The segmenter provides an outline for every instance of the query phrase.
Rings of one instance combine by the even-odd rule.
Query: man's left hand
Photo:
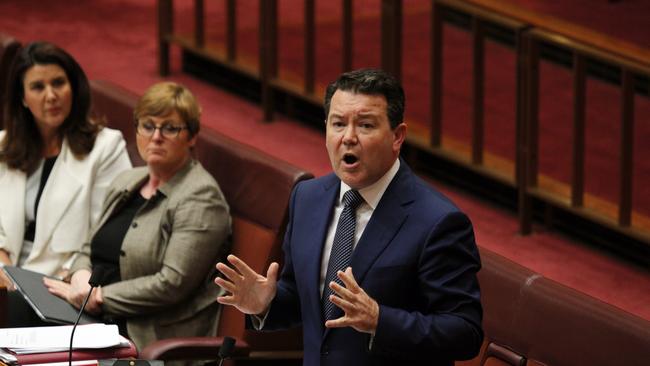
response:
[[[376,330],[379,316],[379,306],[377,302],[369,296],[357,283],[353,275],[351,267],[348,267],[345,272],[340,271],[336,274],[346,287],[344,287],[333,281],[328,285],[337,295],[331,295],[329,300],[343,310],[344,314],[341,318],[326,321],[325,326],[329,328],[351,327],[360,332],[374,334]]]

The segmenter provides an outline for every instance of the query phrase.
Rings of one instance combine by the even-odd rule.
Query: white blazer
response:
[[[65,138],[60,152],[41,195],[37,217],[33,247],[29,256],[22,267],[51,276],[71,263],[66,263],[88,238],[90,230],[98,219],[107,188],[116,175],[132,167],[126,149],[126,144],[120,131],[107,128],[103,128],[98,134],[92,151],[82,160],[78,160],[71,151]],[[8,168],[6,164],[0,162],[0,247],[9,253],[12,264],[16,265],[24,241],[25,221],[25,200],[26,174],[21,171]],[[0,131],[0,140],[4,139],[4,131]]]

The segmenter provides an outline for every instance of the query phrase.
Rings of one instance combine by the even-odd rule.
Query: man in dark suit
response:
[[[271,264],[265,276],[256,273],[234,255],[227,258],[230,266],[220,262],[217,267],[225,276],[214,281],[230,294],[217,298],[220,303],[234,306],[251,317],[252,325],[258,329],[271,330],[303,325],[304,365],[453,365],[454,360],[472,358],[479,352],[483,337],[481,326],[482,311],[476,273],[481,266],[471,224],[467,217],[444,196],[416,177],[399,155],[406,133],[406,126],[403,122],[404,96],[402,88],[396,80],[382,71],[365,69],[343,74],[327,88],[325,99],[326,125],[326,147],[335,173],[297,184],[290,201],[290,215],[284,243],[285,263],[278,281],[278,263]]]

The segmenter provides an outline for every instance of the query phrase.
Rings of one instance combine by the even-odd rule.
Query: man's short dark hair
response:
[[[392,129],[396,128],[399,124],[403,122],[403,117],[405,105],[405,97],[403,89],[399,82],[392,76],[382,70],[374,69],[360,69],[341,74],[338,79],[328,85],[325,95],[324,106],[326,119],[329,114],[331,99],[334,93],[338,90],[370,95],[381,95],[385,97],[387,104],[387,115]]]

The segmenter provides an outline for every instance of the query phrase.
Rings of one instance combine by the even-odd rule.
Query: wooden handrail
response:
[[[540,202],[550,211],[557,207],[593,222],[604,223],[614,231],[650,244],[650,219],[642,220],[645,226],[638,226],[638,214],[633,212],[633,163],[634,97],[650,93],[650,50],[594,31],[558,18],[525,9],[514,0],[431,0],[431,35],[430,40],[431,60],[430,111],[427,129],[422,127],[418,136],[410,135],[407,142],[413,150],[422,151],[511,189],[516,190],[521,233],[530,233],[532,225],[533,201]],[[292,79],[278,72],[278,0],[259,0],[259,63],[257,69],[244,62],[245,57],[237,57],[236,0],[225,1],[226,26],[224,52],[206,42],[202,9],[195,9],[195,32],[191,35],[174,34],[172,0],[159,0],[159,65],[161,74],[169,73],[169,44],[176,44],[197,57],[207,59],[250,80],[259,82],[264,121],[270,121],[276,108],[283,105],[294,112],[298,104],[320,107],[322,88],[316,76],[316,0],[304,0],[304,74],[292,73]],[[615,149],[620,152],[619,199],[615,209],[600,210],[593,208],[594,197],[585,191],[585,134],[587,99],[587,80],[595,75],[618,85],[621,91],[621,138]],[[553,182],[564,187],[561,192],[548,187],[550,179],[539,172],[539,93],[541,60],[560,63],[571,70],[573,77],[573,131],[570,182]],[[505,137],[515,139],[515,159],[511,162],[504,158],[496,164],[495,155],[485,148],[485,112],[486,42],[488,38],[511,46],[516,60],[515,110],[515,135]],[[471,33],[472,60],[472,68],[471,141],[461,144],[442,131],[443,102],[443,48],[445,23],[458,26]],[[402,65],[402,22],[403,0],[381,0],[381,67],[400,78]],[[347,72],[353,65],[354,23],[353,0],[341,0],[341,59],[317,61],[340,63],[342,70]],[[194,0],[196,7],[204,8],[205,0]],[[604,220],[595,220],[596,215]]]
[[[577,39],[564,36],[556,31],[535,28],[530,31],[530,35],[538,39],[543,40],[561,47],[581,53],[590,55],[594,58],[624,67],[639,73],[650,74],[650,58],[646,60],[639,60],[640,55],[631,53],[622,55],[611,51],[607,48],[603,48]],[[599,37],[603,35],[593,31],[594,37]],[[650,57],[650,50],[647,56]],[[617,41],[612,39],[612,43]]]
[[[650,50],[629,42],[600,33],[588,28],[551,16],[525,9],[512,0],[437,0],[446,3],[452,3],[461,6],[469,4],[516,21],[525,23],[541,31],[548,31],[570,40],[600,49],[610,54],[650,67]]]

